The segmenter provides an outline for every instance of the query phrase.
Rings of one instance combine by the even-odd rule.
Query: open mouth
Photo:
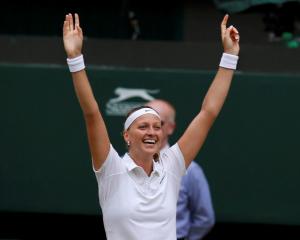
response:
[[[146,139],[142,141],[144,142],[142,143],[150,144],[154,145],[157,141],[153,139]]]

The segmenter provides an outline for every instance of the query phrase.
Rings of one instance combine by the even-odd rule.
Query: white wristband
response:
[[[70,72],[76,72],[80,71],[85,68],[85,66],[84,61],[82,53],[80,56],[73,58],[67,58],[67,63],[69,67]]]
[[[226,53],[223,53],[219,66],[224,68],[231,69],[235,70],[237,66],[237,63],[239,58],[238,56]]]

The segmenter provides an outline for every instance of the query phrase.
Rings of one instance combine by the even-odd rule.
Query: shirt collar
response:
[[[132,171],[137,168],[141,168],[141,167],[137,165],[134,161],[129,155],[130,154],[126,153],[123,158],[123,159],[125,162],[126,167],[129,172]],[[161,175],[162,173],[162,168],[158,160],[157,162],[153,160],[153,173],[156,174]]]

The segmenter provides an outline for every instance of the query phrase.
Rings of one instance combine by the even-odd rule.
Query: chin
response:
[[[154,154],[159,152],[159,148],[158,147],[154,147],[148,148],[150,147],[146,147],[145,146],[144,151],[149,154]]]

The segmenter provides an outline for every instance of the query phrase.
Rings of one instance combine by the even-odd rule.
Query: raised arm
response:
[[[205,140],[210,129],[218,115],[224,103],[228,93],[234,73],[233,69],[223,67],[219,67],[216,75],[205,97],[200,111],[190,124],[178,142],[180,148],[185,158],[186,168],[195,157],[201,148]],[[238,32],[236,28],[232,26],[226,27],[229,16],[225,15],[222,21],[221,26],[221,35],[224,53],[230,54],[229,57],[235,58],[239,52],[239,36]]]
[[[84,68],[78,71],[72,69],[72,76],[74,88],[80,105],[83,112],[84,117],[86,126],[90,150],[92,155],[94,169],[98,170],[105,160],[108,154],[109,150],[110,143],[108,135],[105,124],[100,112],[99,107],[96,101],[85,70]],[[74,22],[72,14],[65,15],[65,19],[63,29],[63,38],[64,46],[68,59],[74,59],[81,56],[82,52],[83,38],[83,34],[82,30],[80,26],[78,14],[75,14],[75,22]]]

